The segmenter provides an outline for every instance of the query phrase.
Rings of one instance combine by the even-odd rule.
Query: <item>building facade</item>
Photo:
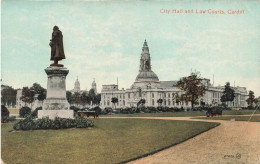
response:
[[[151,64],[151,58],[148,45],[145,39],[142,49],[139,68],[139,72],[133,84],[129,89],[125,89],[119,90],[118,85],[114,84],[108,85],[102,85],[101,96],[101,100],[100,105],[103,109],[107,107],[115,107],[111,102],[112,97],[118,97],[118,103],[116,103],[116,108],[136,107],[138,102],[142,99],[145,99],[145,106],[158,107],[159,105],[164,106],[170,107],[185,108],[191,108],[191,102],[182,102],[176,103],[176,95],[180,95],[185,92],[177,87],[177,81],[160,81],[157,75],[152,71]],[[202,83],[206,86],[207,89],[204,95],[199,102],[203,101],[207,105],[214,105],[221,104],[220,99],[222,95],[224,90],[224,86],[218,86],[216,87],[211,84],[209,79],[202,79]],[[229,102],[227,106],[234,107],[246,107],[247,105],[246,101],[247,95],[247,91],[245,87],[233,87],[235,94],[235,98],[233,102]],[[157,103],[158,98],[163,100],[162,104]]]

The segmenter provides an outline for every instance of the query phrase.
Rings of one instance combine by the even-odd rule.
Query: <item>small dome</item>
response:
[[[152,71],[142,71],[141,73],[140,71],[136,78],[136,81],[159,81],[158,76]]]

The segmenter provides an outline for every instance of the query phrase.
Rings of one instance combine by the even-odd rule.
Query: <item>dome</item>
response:
[[[158,77],[154,72],[150,70],[151,71],[143,71],[139,72],[139,73],[136,78],[136,81],[159,81]]]

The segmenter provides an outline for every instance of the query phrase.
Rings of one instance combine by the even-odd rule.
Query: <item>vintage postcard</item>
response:
[[[260,1],[255,0],[249,1],[210,1],[206,0],[196,1],[121,1],[27,0],[23,1],[9,0],[1,0],[1,162],[5,164],[36,163],[48,164],[123,163],[144,164],[148,163],[199,164],[260,164],[260,6]]]

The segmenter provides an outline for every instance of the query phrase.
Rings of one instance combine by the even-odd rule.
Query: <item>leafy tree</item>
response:
[[[233,101],[235,96],[234,91],[230,86],[230,84],[228,81],[225,86],[225,88],[222,96],[221,97],[221,102],[224,103],[229,101]]]
[[[66,91],[66,97],[69,103],[73,102],[72,101],[72,93],[70,91]]]
[[[32,103],[34,99],[34,93],[35,95],[34,91],[31,90],[27,87],[23,87],[22,91],[22,95],[20,99],[24,102],[25,102],[26,106],[28,104],[26,103],[32,104]]]
[[[101,100],[101,94],[96,94],[94,104],[99,105]]]
[[[17,91],[12,88],[13,87],[2,85],[1,87],[3,88],[1,92],[1,104],[5,104],[9,106],[12,105],[13,107],[16,103],[16,97]]]
[[[93,105],[95,102],[96,97],[95,90],[94,89],[90,89],[88,95],[90,99],[90,100],[92,103]]]
[[[141,103],[142,107],[145,103],[146,102],[145,99],[140,99],[140,100],[137,104],[137,108]]]
[[[75,92],[72,96],[72,103],[77,105],[78,106],[81,102],[81,96],[79,92]]]
[[[86,104],[90,104],[90,99],[88,95],[87,96],[87,92],[83,92],[81,95],[81,102],[84,107]]]
[[[112,97],[111,101],[114,105],[114,109],[116,109],[116,103],[118,103],[118,98],[116,97]]]
[[[157,102],[159,105],[160,107],[161,105],[163,101],[164,100],[160,98],[160,99],[157,100]]]
[[[31,88],[30,86],[30,90],[34,92],[35,94],[39,94],[38,95],[37,99],[40,101],[44,101],[42,100],[46,99],[46,93],[47,93],[46,89],[43,88],[40,84],[36,83],[35,82]]]
[[[249,107],[252,108],[253,107],[253,103],[256,102],[257,99],[255,99],[254,92],[250,90],[249,93],[249,95],[247,96],[249,96],[247,100],[245,101],[247,102]]]
[[[185,92],[181,97],[182,100],[187,102],[190,101],[193,109],[195,103],[199,100],[199,98],[203,96],[205,92],[206,88],[202,81],[198,72],[196,73],[192,72],[190,76],[181,78],[177,83],[177,86],[182,90]]]
[[[1,105],[1,121],[2,123],[7,121],[7,120],[9,117],[10,112],[8,110],[4,105]]]

